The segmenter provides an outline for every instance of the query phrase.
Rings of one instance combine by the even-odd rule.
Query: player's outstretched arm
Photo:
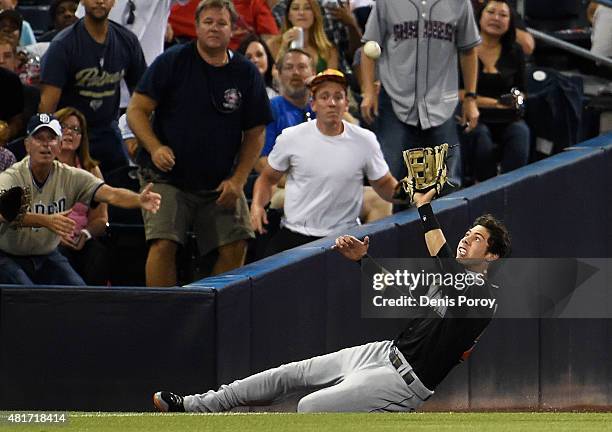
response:
[[[432,189],[425,193],[414,192],[414,203],[417,208],[424,227],[426,244],[431,257],[432,256],[436,256],[446,242],[444,235],[434,214],[430,204],[436,194],[436,189]]]

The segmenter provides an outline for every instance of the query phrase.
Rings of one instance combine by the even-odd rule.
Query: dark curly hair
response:
[[[508,31],[502,36],[500,41],[503,49],[506,51],[511,50],[513,46],[516,41],[516,25],[515,23],[516,19],[513,7],[510,4],[507,0],[485,0],[481,7],[477,10],[476,15],[477,23],[480,30],[480,22],[482,15],[489,4],[493,2],[506,4],[508,7],[510,16],[509,17],[509,24]]]
[[[510,254],[511,248],[511,241],[509,233],[505,225],[491,214],[485,214],[475,219],[474,223],[473,221],[472,227],[479,225],[485,227],[488,231],[490,235],[488,242],[488,251],[500,257],[501,258],[506,257]]]

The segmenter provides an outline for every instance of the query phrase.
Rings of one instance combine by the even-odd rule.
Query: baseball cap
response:
[[[337,82],[347,89],[348,84],[344,74],[340,71],[335,69],[326,69],[318,74],[308,82],[308,86],[311,90],[318,85],[326,81],[330,81]]]
[[[35,133],[42,128],[46,127],[52,130],[57,136],[61,137],[62,133],[62,129],[60,124],[58,120],[52,114],[44,113],[39,113],[32,116],[29,121],[27,127],[27,132],[28,136],[32,136]]]
[[[0,12],[0,21],[1,21],[5,19],[12,21],[21,32],[21,28],[23,19],[20,13],[15,10],[10,9],[6,9],[1,11]]]

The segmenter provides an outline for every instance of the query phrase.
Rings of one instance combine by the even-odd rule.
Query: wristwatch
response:
[[[477,99],[477,94],[474,92],[465,92],[464,94],[464,98],[471,98],[475,100]]]

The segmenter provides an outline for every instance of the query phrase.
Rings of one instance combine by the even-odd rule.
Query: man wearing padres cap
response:
[[[28,156],[0,174],[0,190],[7,190],[18,185],[25,190],[29,201],[29,210],[19,224],[9,223],[0,216],[0,283],[26,285],[41,284],[64,285],[86,285],[57,249],[61,239],[72,241],[75,222],[66,215],[77,201],[89,205],[102,202],[126,208],[141,208],[155,213],[159,207],[161,196],[150,191],[151,184],[139,195],[129,190],[110,187],[101,180],[84,170],[68,166],[55,160],[62,131],[60,124],[51,114],[35,114],[28,123],[25,144]]]
[[[268,164],[255,183],[251,211],[251,221],[255,230],[263,233],[268,222],[264,207],[270,200],[273,188],[286,173],[284,213],[279,232],[272,236],[265,255],[270,255],[352,227],[357,225],[363,199],[363,180],[366,175],[374,190],[384,199],[391,202],[397,181],[390,173],[375,135],[371,132],[342,120],[344,113],[348,110],[347,82],[343,74],[335,69],[327,69],[314,77],[309,85],[312,92],[312,109],[316,114],[316,121],[307,122],[283,130],[268,157]]]

